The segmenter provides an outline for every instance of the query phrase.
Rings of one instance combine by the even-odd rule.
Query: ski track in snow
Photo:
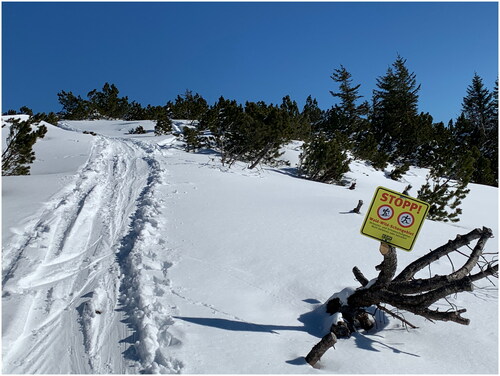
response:
[[[168,347],[181,343],[167,331],[173,322],[169,308],[170,282],[166,275],[172,263],[164,260],[169,256],[162,237],[163,218],[159,215],[163,200],[156,188],[165,182],[167,172],[161,169],[157,159],[168,157],[168,150],[157,145],[151,145],[140,141],[109,138],[97,136],[88,161],[79,171],[72,183],[48,202],[43,210],[31,219],[24,232],[19,234],[4,248],[3,281],[3,304],[18,306],[16,317],[3,318],[3,373],[135,373],[142,372],[179,373],[183,365],[179,360],[170,358],[167,353]],[[71,369],[65,369],[63,365],[71,365]]]

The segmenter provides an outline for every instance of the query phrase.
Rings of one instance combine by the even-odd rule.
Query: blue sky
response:
[[[430,113],[436,121],[446,121],[459,115],[462,100],[475,72],[481,76],[486,86],[491,90],[498,75],[498,4],[494,2],[273,2],[228,3],[156,2],[84,2],[80,3],[2,2],[2,112],[26,105],[36,112],[61,111],[56,94],[63,90],[85,97],[93,89],[101,89],[105,82],[114,83],[122,95],[143,104],[162,105],[189,89],[200,94],[212,105],[221,95],[239,102],[263,100],[268,103],[280,103],[283,96],[289,95],[302,107],[308,94],[316,98],[321,108],[327,109],[337,101],[328,92],[338,88],[329,76],[342,64],[352,75],[355,84],[361,84],[361,94],[370,101],[377,77],[383,76],[399,54],[407,60],[407,68],[416,74],[417,80],[421,85],[419,110]]]

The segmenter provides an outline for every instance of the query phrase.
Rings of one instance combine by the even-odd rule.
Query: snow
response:
[[[353,161],[346,179],[357,183],[355,190],[308,181],[293,176],[301,146],[295,141],[283,149],[290,166],[249,170],[239,163],[229,169],[221,165],[215,153],[185,153],[180,140],[172,135],[154,136],[152,121],[66,121],[58,127],[48,125],[48,134],[34,146],[37,158],[32,167],[32,176],[2,178],[3,283],[2,314],[3,373],[120,373],[253,374],[368,373],[373,374],[438,373],[498,374],[498,289],[485,280],[477,290],[452,297],[453,304],[467,308],[468,326],[441,322],[432,323],[409,313],[403,315],[419,329],[408,330],[397,320],[378,310],[376,328],[340,341],[322,357],[317,370],[305,363],[304,357],[338,317],[325,315],[323,304],[333,295],[345,299],[358,285],[350,270],[357,265],[369,280],[378,276],[374,267],[382,261],[377,242],[360,234],[363,219],[377,185],[401,192],[409,182],[413,187],[409,195],[415,195],[428,171],[414,167],[397,182],[359,161]],[[472,184],[470,193],[464,201],[461,221],[455,224],[425,221],[413,252],[398,250],[399,269],[423,254],[476,227],[489,226],[496,236],[487,243],[486,252],[498,251],[498,189]],[[433,267],[432,274],[450,272],[449,260],[441,260]],[[148,131],[142,135],[127,134],[140,124]],[[360,214],[350,213],[360,199],[365,202]],[[175,121],[175,130],[192,125],[190,121]],[[95,137],[82,131],[96,132]]]

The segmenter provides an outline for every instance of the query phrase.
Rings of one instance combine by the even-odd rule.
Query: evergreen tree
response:
[[[33,122],[35,123],[39,123],[43,121],[56,126],[58,125],[59,117],[53,112],[46,114],[42,112],[43,113],[38,113],[32,116]]]
[[[291,100],[291,98],[287,95],[282,99],[282,103],[280,106],[281,111],[285,117],[284,121],[288,123],[287,128],[289,128],[290,134],[286,136],[290,139],[299,140],[305,140],[309,138],[311,131],[311,126],[309,122],[306,118],[300,111],[296,102]]]
[[[239,131],[240,125],[246,117],[243,110],[242,106],[238,104],[235,100],[228,100],[221,96],[216,104],[202,117],[201,126],[209,129],[213,137],[211,146],[221,153],[221,159],[223,164],[232,163],[242,151],[239,140],[241,136]]]
[[[124,120],[150,120],[152,119],[148,118],[146,110],[139,103],[135,101],[131,101],[133,102],[129,103],[128,109],[126,113],[123,117]]]
[[[90,103],[79,96],[75,96],[71,91],[69,92],[62,91],[57,94],[59,103],[62,105],[61,115],[63,119],[72,120],[79,120],[88,119],[90,116]]]
[[[373,130],[381,151],[388,154],[391,160],[395,160],[400,157],[407,158],[411,158],[418,145],[417,141],[407,135],[419,132],[418,126],[419,122],[414,120],[417,116],[418,100],[418,92],[421,86],[416,84],[416,74],[410,73],[406,66],[406,60],[398,55],[397,59],[387,71],[385,76],[377,78],[377,85],[378,89],[373,91],[373,108],[371,120]]]
[[[261,162],[270,164],[275,163],[277,158],[282,154],[279,149],[286,142],[291,141],[291,123],[287,112],[273,105],[268,106],[263,102],[247,102],[244,109],[245,116],[240,124],[240,129],[242,137],[240,141],[243,148],[242,158],[249,162],[249,168],[251,169],[257,166]]]
[[[128,112],[129,108],[128,97],[123,97],[121,98],[118,96],[119,92],[118,88],[114,84],[110,84],[106,82],[100,92],[95,89],[89,92],[87,96],[88,96],[91,108],[91,117],[98,119],[104,118],[113,119],[123,119]]]
[[[33,116],[34,115],[32,109],[31,109],[26,106],[22,106],[19,111],[20,114],[25,114],[31,116]]]
[[[355,139],[359,131],[362,117],[368,113],[368,106],[366,102],[360,105],[356,103],[362,97],[359,93],[360,84],[353,86],[351,74],[341,64],[340,68],[334,70],[331,79],[339,85],[339,92],[330,91],[331,96],[339,98],[340,103],[335,105],[327,112],[326,121],[323,127],[324,134],[332,134],[339,131],[351,140]]]
[[[35,124],[33,118],[26,121],[22,121],[18,119],[9,120],[10,126],[9,133],[6,140],[6,146],[2,154],[2,176],[17,175],[28,175],[30,171],[30,165],[35,159],[35,153],[32,148],[38,138],[43,138],[47,131],[46,125]],[[6,126],[5,123],[2,128]]]
[[[316,181],[326,183],[339,183],[345,173],[349,171],[349,166],[350,160],[347,155],[345,148],[342,145],[342,139],[346,140],[339,132],[336,137],[328,138],[323,135],[317,136],[303,146],[303,151],[300,156],[299,172],[305,178]]]
[[[145,134],[147,133],[145,129],[144,129],[142,125],[140,125],[138,126],[130,130],[129,129],[129,134]]]
[[[448,153],[455,148],[453,133],[454,124],[451,119],[446,127],[443,122],[437,123],[431,123],[428,132],[431,132],[428,136],[428,141],[420,145],[417,154],[418,166],[423,167],[430,167],[438,163],[441,153]]]
[[[497,95],[498,97],[497,80],[493,92],[490,92],[484,85],[481,79],[476,73],[467,89],[467,94],[462,103],[462,115],[457,119],[456,134],[456,138],[460,151],[465,151],[477,148],[479,153],[475,164],[476,172],[473,176],[473,181],[481,184],[498,185],[498,103]]]
[[[474,160],[473,152],[471,151],[457,155],[450,149],[447,151],[444,150],[437,154],[435,163],[431,168],[426,182],[420,189],[417,194],[418,198],[430,204],[428,218],[432,220],[457,222],[462,211],[459,206],[470,190],[466,187],[471,180],[474,170]]]
[[[325,115],[324,111],[319,108],[317,100],[312,98],[310,94],[306,100],[305,104],[302,111],[302,115],[305,120],[310,124],[311,132],[315,132],[319,130],[319,125],[323,120]]]
[[[339,131],[348,138],[350,148],[354,156],[358,158],[370,159],[375,158],[377,144],[373,142],[372,132],[367,116],[370,110],[369,103],[365,101],[360,104],[357,103],[363,96],[359,94],[360,84],[356,85],[353,84],[352,76],[342,64],[339,68],[334,70],[331,79],[339,85],[338,92],[330,91],[331,95],[339,99],[339,103],[327,112],[327,118],[325,130],[327,135]]]
[[[201,133],[198,128],[194,127],[184,127],[183,132],[184,140],[186,145],[184,149],[188,152],[192,151],[196,152],[197,151],[202,147],[203,147],[203,143],[201,139]]]
[[[359,93],[360,84],[353,86],[352,81],[352,75],[341,65],[339,69],[335,69],[331,77],[333,81],[339,84],[339,91],[337,92],[330,91],[331,95],[340,99],[340,104],[335,106],[338,110],[343,119],[347,122],[346,128],[350,130],[356,130],[356,124],[362,116],[367,115],[369,108],[368,104],[365,100],[360,106],[355,103],[362,97]]]
[[[291,137],[296,134],[297,127],[293,120],[301,117],[295,103],[284,98],[284,104],[279,107],[261,102],[246,102],[244,108],[235,101],[227,100],[221,97],[218,102],[205,113],[200,123],[202,129],[208,128],[212,135],[211,145],[221,153],[222,162],[230,166],[237,160],[247,162],[250,169],[255,168],[259,163],[273,164],[277,163],[277,158],[281,155],[280,148],[286,142],[290,141]]]
[[[176,119],[199,120],[208,109],[208,105],[206,101],[202,96],[197,93],[193,95],[191,90],[187,90],[182,96],[178,95],[175,101],[175,104],[170,103],[167,105],[172,113],[171,116],[172,118]]]
[[[393,180],[397,180],[401,179],[402,176],[409,171],[410,166],[411,165],[407,162],[404,163],[395,167],[394,170],[389,173],[389,177]]]
[[[170,118],[168,116],[166,110],[157,115],[157,118],[156,123],[154,129],[155,135],[163,135],[172,132],[172,122]]]
[[[473,78],[471,84],[467,89],[467,95],[463,98],[462,111],[466,119],[470,121],[473,128],[473,135],[477,140],[477,144],[482,148],[486,140],[485,139],[488,132],[497,125],[496,112],[493,94],[484,85],[481,78],[476,73]]]

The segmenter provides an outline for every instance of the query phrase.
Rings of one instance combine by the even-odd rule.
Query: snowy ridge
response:
[[[341,340],[323,356],[318,370],[305,363],[304,357],[338,317],[325,314],[324,304],[332,295],[344,299],[358,286],[350,270],[357,265],[369,280],[375,278],[381,258],[377,242],[358,233],[375,188],[380,185],[400,192],[409,183],[414,193],[425,180],[426,170],[413,168],[398,182],[360,161],[353,161],[346,179],[357,181],[356,189],[312,182],[293,176],[301,144],[287,144],[284,157],[291,162],[290,167],[249,170],[238,162],[228,171],[213,153],[185,153],[183,143],[174,135],[154,136],[154,122],[96,121],[71,121],[63,129],[50,126],[46,137],[35,144],[37,156],[31,176],[3,178],[4,219],[2,316],[3,322],[3,373],[91,373],[282,374],[339,373],[343,374],[390,373],[498,373],[498,286],[485,280],[471,293],[459,294],[437,304],[438,309],[448,310],[451,304],[466,308],[471,324],[465,327],[452,323],[431,323],[418,316],[399,312],[420,329],[407,331],[399,321],[378,310],[375,330],[355,333],[351,339]],[[486,253],[498,250],[498,216],[490,207],[498,207],[498,188],[474,185],[463,204],[464,213],[458,225],[426,221],[413,252],[398,251],[399,268],[447,241],[478,226],[491,226],[496,237],[488,241]],[[428,273],[450,273],[450,260],[439,260]],[[147,134],[128,135],[127,130],[142,124]],[[359,215],[350,211],[361,198],[365,203]],[[101,134],[93,137],[82,132],[87,130]],[[177,126],[190,126],[186,121],[178,121]]]

